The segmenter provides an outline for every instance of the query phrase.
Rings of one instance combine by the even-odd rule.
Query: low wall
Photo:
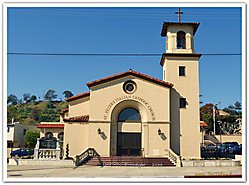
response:
[[[237,160],[239,161],[231,160],[183,160],[182,162],[182,166],[185,167],[222,167],[226,166],[230,167],[235,166],[239,166],[241,165],[241,161]]]
[[[215,136],[220,142],[220,139],[222,143],[227,142],[239,142],[237,143],[242,144],[242,135],[215,135]]]
[[[74,166],[74,164],[72,160],[42,160],[26,159],[18,159],[10,158],[9,161],[9,165],[43,165],[52,166],[56,165],[65,166]]]

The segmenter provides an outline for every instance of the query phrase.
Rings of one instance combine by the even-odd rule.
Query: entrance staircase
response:
[[[85,165],[96,166],[169,166],[174,167],[177,166],[173,163],[167,158],[144,158],[136,156],[120,156],[104,157],[100,157],[100,158],[96,156],[91,158],[87,161],[86,161]]]
[[[167,159],[167,157],[154,158],[150,157],[132,156],[119,156],[103,157],[98,154],[94,148],[88,148],[88,149],[79,155],[76,155],[75,166],[77,167],[82,165],[101,166],[173,166],[173,167],[177,166],[177,167],[181,166],[181,161],[180,157],[176,155],[173,151],[169,150],[169,154]]]

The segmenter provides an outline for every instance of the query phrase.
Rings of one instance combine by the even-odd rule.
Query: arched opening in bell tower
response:
[[[186,33],[184,31],[181,31],[177,32],[177,49],[186,49]]]

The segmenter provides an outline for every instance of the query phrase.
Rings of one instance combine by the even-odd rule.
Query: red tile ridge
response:
[[[78,116],[66,118],[63,120],[66,122],[88,122],[89,120],[89,115],[84,115],[82,116]]]
[[[170,88],[173,87],[173,84],[168,82],[166,82],[162,80],[152,77],[148,75],[143,74],[139,72],[132,70],[128,70],[130,71],[123,72],[110,76],[103,78],[90,82],[87,83],[87,86],[90,87],[103,83],[120,78],[128,75],[132,75],[148,80],[153,82]]]
[[[62,109],[61,112],[64,113],[69,111],[69,108],[65,108],[67,109]]]
[[[71,101],[81,98],[83,98],[89,96],[90,96],[90,92],[84,92],[86,93],[79,94],[66,99],[66,101],[69,101],[67,102]]]
[[[38,123],[37,128],[64,128],[64,124],[57,123],[59,124],[39,124]]]
[[[200,121],[200,126],[207,127],[205,126],[209,126],[203,121]]]

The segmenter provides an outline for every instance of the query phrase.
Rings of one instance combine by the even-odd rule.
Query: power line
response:
[[[39,53],[21,52],[9,52],[8,55],[19,55],[36,56],[119,56],[136,57],[149,57],[156,56],[160,56],[163,54],[151,53]],[[204,53],[201,55],[208,56],[241,56],[241,53]]]

